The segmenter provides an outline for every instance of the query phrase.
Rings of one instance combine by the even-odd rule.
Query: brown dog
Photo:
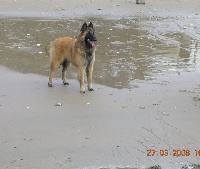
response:
[[[92,22],[90,22],[88,26],[86,22],[82,25],[82,27],[80,33],[77,39],[73,39],[69,37],[65,37],[56,39],[50,43],[47,47],[47,52],[50,57],[50,69],[51,67],[48,85],[50,87],[52,87],[52,80],[55,70],[61,65],[63,66],[62,73],[62,77],[63,83],[64,85],[68,85],[67,81],[66,80],[66,72],[69,67],[71,63],[78,68],[78,78],[80,82],[80,91],[81,93],[85,93],[84,77],[86,72],[87,76],[88,88],[89,91],[93,91],[92,84],[92,77],[93,67],[95,59],[96,44],[95,41],[97,41],[95,34],[95,30],[94,30]]]

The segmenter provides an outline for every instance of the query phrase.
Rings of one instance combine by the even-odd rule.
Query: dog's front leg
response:
[[[85,74],[85,69],[87,68],[79,67],[78,70],[78,77],[80,84],[80,92],[84,94],[85,92],[84,78]]]
[[[93,68],[93,64],[89,64],[91,65],[88,65],[86,71],[87,75],[88,89],[90,91],[94,91],[94,89],[92,87],[92,76]]]

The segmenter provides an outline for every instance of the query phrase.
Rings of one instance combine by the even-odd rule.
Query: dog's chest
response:
[[[90,64],[93,59],[93,53],[91,52],[83,52],[82,54],[82,58],[83,64],[87,66],[90,65]]]

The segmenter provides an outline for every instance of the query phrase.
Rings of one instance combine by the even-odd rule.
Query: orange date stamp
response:
[[[180,157],[180,156],[184,157],[188,157],[193,154],[193,155],[198,156],[200,157],[200,149],[198,150],[190,151],[192,150],[184,149],[174,149],[171,151],[170,151],[167,149],[158,150],[152,149],[148,149],[150,150],[147,150],[146,156],[160,156],[165,157],[169,156]]]

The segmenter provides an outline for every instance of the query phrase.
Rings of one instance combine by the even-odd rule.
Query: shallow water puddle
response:
[[[174,22],[168,20],[166,23],[163,19],[156,20],[156,24],[161,25],[165,25],[162,29],[155,25],[153,19],[146,19],[130,18],[115,20],[97,18],[77,19],[55,20],[27,18],[28,19],[14,19],[4,18],[0,20],[1,27],[0,32],[0,64],[9,68],[25,73],[34,73],[48,76],[49,70],[49,59],[46,55],[45,48],[49,41],[62,36],[76,37],[80,29],[81,25],[84,21],[92,21],[95,27],[98,40],[98,46],[96,54],[96,59],[94,73],[94,82],[121,89],[122,88],[130,88],[134,87],[133,80],[148,80],[155,79],[158,74],[179,74],[186,71],[196,71],[200,70],[200,45],[199,41],[194,39],[190,36],[186,35],[184,31],[180,30],[174,26]],[[75,68],[71,68],[68,74],[68,78],[75,78],[77,77]],[[60,77],[61,73],[61,69],[56,73],[56,77]]]

